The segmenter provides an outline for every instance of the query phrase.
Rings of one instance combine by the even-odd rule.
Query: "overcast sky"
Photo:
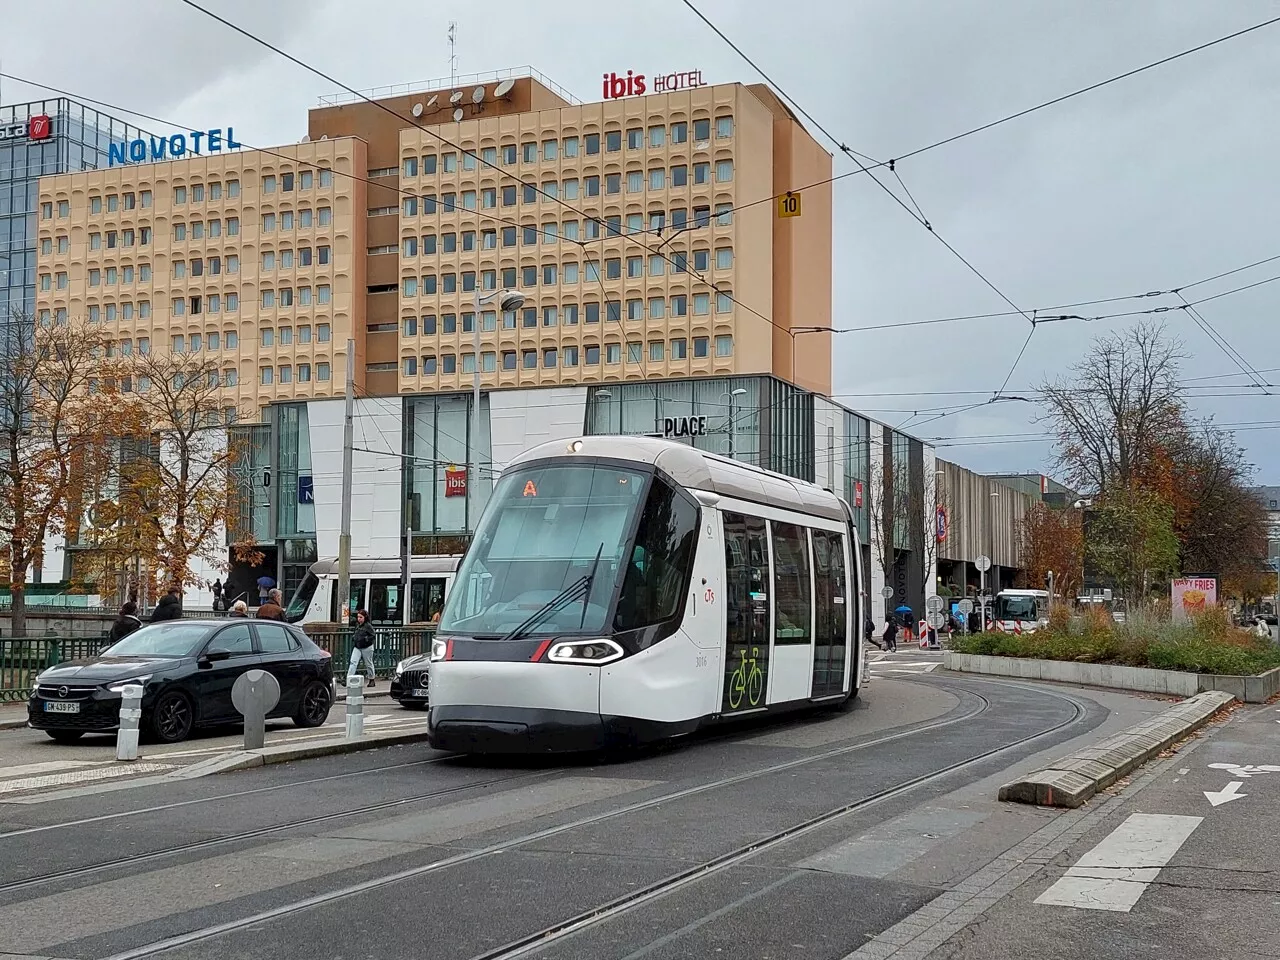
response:
[[[1022,309],[1169,289],[1280,253],[1275,165],[1280,152],[1280,24],[900,163],[898,171],[934,228]],[[694,0],[698,7],[835,136],[862,153],[884,160],[1278,14],[1271,0],[1125,0],[855,0],[851,2]],[[628,5],[568,0],[421,3],[417,0],[201,0],[206,6],[358,89],[448,76],[447,20],[457,19],[460,74],[530,64],[584,100],[598,99],[600,75],[611,70],[655,73],[700,68],[708,82],[757,81],[760,76],[677,0]],[[244,143],[265,146],[294,141],[305,133],[306,111],[333,86],[175,0],[0,0],[2,70],[197,128],[232,125]],[[1025,319],[1006,317],[837,336],[833,390],[841,401],[926,439],[950,438],[939,454],[981,471],[1053,472],[1051,449],[1045,442],[1009,442],[1039,433],[1031,404],[1007,403],[924,421],[983,395],[905,395],[998,389],[1028,333]],[[1009,306],[863,174],[836,184],[835,323],[841,328],[1007,310]],[[1259,370],[1280,367],[1279,281],[1202,305],[1204,317]],[[1061,375],[1099,333],[1136,320],[1052,323],[1039,327],[1009,384],[1009,394]],[[1187,378],[1236,373],[1208,385],[1245,383],[1232,361],[1182,312],[1170,312],[1167,328],[1185,343]],[[1280,394],[1221,397],[1226,389],[1201,389],[1193,407],[1223,424],[1280,421]],[[1259,482],[1280,483],[1280,429],[1240,430]],[[1193,299],[1280,274],[1279,261],[1196,289]],[[1066,311],[1092,315],[1177,302],[1166,297]],[[42,92],[5,80],[0,95],[6,104],[41,97]],[[836,157],[835,172],[854,169],[849,159]]]

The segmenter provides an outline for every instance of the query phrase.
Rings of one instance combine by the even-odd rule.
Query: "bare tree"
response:
[[[106,440],[114,404],[101,335],[93,328],[79,322],[38,323],[26,315],[12,312],[5,322],[3,348],[0,352],[0,539],[7,541],[8,575],[12,600],[12,628],[14,636],[25,636],[27,573],[42,564],[45,539],[64,532],[69,496],[77,480],[79,464],[94,459]]]
[[[883,572],[886,584],[892,584],[894,571],[900,554],[907,549],[898,545],[907,543],[912,496],[907,462],[891,462],[891,457],[883,456],[877,462],[873,462],[870,473],[867,505],[873,553]]]
[[[1182,430],[1184,409],[1178,381],[1178,363],[1184,356],[1178,341],[1167,338],[1160,324],[1144,323],[1096,339],[1087,357],[1073,366],[1068,377],[1042,386],[1043,398],[1048,410],[1042,417],[1056,437],[1059,463],[1069,481],[1079,489],[1103,496],[1112,485],[1127,489],[1150,468],[1157,451]]]

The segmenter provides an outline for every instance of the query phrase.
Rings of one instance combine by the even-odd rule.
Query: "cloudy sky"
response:
[[[1179,287],[1280,253],[1280,201],[1273,168],[1280,153],[1280,30],[1278,24],[901,163],[897,170],[935,230],[1023,310]],[[1211,4],[1192,0],[797,0],[695,0],[696,5],[832,134],[862,153],[884,160],[1277,15],[1271,0]],[[625,4],[562,0],[421,3],[417,0],[201,0],[206,6],[360,90],[448,75],[447,20],[457,20],[459,73],[530,64],[584,100],[597,99],[601,73],[631,69],[651,73],[700,68],[708,82],[757,81],[758,74],[678,0]],[[333,86],[175,0],[0,0],[6,30],[0,44],[2,70],[197,128],[233,125],[242,142],[265,146],[299,139],[305,131],[305,111]],[[980,470],[1052,471],[1051,451],[1028,403],[1008,403],[951,413],[999,389],[1028,334],[1024,318],[1003,317],[837,336],[834,383],[839,400],[940,444],[943,455]],[[836,184],[835,324],[845,328],[1009,310],[1008,305],[863,174]],[[1187,352],[1183,376],[1198,379],[1194,409],[1236,428],[1262,483],[1280,480],[1280,395],[1227,387],[1248,380],[1184,311],[1161,315]],[[1200,312],[1269,381],[1280,383],[1280,327],[1273,320],[1280,282],[1204,303]],[[1012,394],[1064,374],[1097,334],[1136,321],[1123,318],[1039,326],[1008,385]],[[1278,261],[1196,288],[1192,300],[1280,274]],[[1168,297],[1058,311],[1091,316],[1178,302]],[[0,95],[8,103],[41,97],[40,91],[5,80]],[[854,169],[850,160],[835,158],[836,172]]]

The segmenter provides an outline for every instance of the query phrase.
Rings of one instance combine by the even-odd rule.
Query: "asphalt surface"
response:
[[[1059,812],[995,803],[995,790],[1011,773],[1157,712],[1167,704],[1115,694],[940,676],[925,656],[904,652],[875,666],[876,679],[853,709],[733,728],[610,762],[530,761],[517,766],[449,758],[418,744],[43,804],[0,804],[0,955],[109,959],[162,954],[170,958],[472,958],[503,955],[503,947],[548,932],[528,956],[551,958],[845,958],[1059,817]]]

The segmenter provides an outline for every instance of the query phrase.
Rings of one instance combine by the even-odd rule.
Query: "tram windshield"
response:
[[[691,562],[697,523],[697,506],[646,473],[612,465],[575,462],[542,464],[504,474],[499,480],[442,613],[439,630],[486,637],[526,636],[597,634],[608,629],[627,629],[673,615]],[[624,582],[616,612],[611,609],[620,578]],[[577,583],[583,584],[567,601],[561,595]]]

